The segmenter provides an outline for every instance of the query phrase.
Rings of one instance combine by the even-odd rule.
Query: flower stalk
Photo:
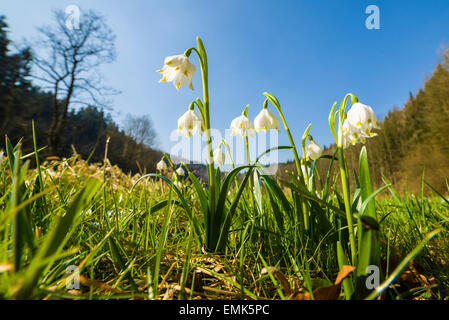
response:
[[[290,142],[295,161],[295,163],[297,171],[298,176],[303,180],[304,180],[304,178],[302,174],[300,163],[300,159],[291,133],[281,109],[280,105],[276,97],[271,94],[265,91],[264,95],[268,98],[264,101],[268,102],[268,100],[274,105],[278,112],[283,123]]]
[[[185,54],[188,58],[193,50],[197,53],[200,63],[200,67],[202,79],[203,91],[203,103],[198,98],[197,104],[200,109],[201,114],[203,119],[207,149],[208,161],[208,171],[210,191],[210,210],[213,211],[214,210],[216,201],[215,196],[215,173],[213,151],[212,144],[211,129],[210,118],[209,101],[208,78],[208,74],[207,55],[203,44],[200,38],[198,36],[197,39],[198,49],[193,47],[186,50],[184,54]],[[210,213],[213,215],[213,212]]]
[[[305,183],[305,179],[301,169],[301,161],[299,157],[295,143],[291,133],[281,109],[281,107],[276,97],[268,92],[265,92],[264,95],[267,98],[264,103],[264,107],[268,101],[268,100],[274,105],[277,110],[284,125],[284,127],[288,136],[294,157],[297,173],[299,178],[302,183]],[[303,214],[304,231],[308,232],[310,228],[309,217],[309,209],[306,200],[302,199],[301,203]]]
[[[343,121],[346,116],[345,110],[348,99],[351,97],[351,103],[357,103],[358,99],[355,95],[348,93],[341,102],[339,110],[334,114],[333,114],[335,103],[332,109],[329,118],[332,133],[335,139],[335,122],[338,111],[339,118],[337,143],[338,157],[340,169],[340,173],[345,209],[345,211],[348,227],[351,255],[351,261],[354,266],[356,264],[357,250],[354,231],[352,211],[350,199],[349,177],[347,165],[343,150],[344,148],[344,140]]]
[[[251,197],[251,203],[253,206],[254,209],[255,205],[254,186],[254,181],[253,176],[250,176],[249,179],[248,184],[249,182],[249,186]],[[245,138],[245,145],[246,155],[247,165],[249,166],[251,163],[250,157],[249,142],[248,134],[246,134],[244,138]],[[242,115],[246,117],[247,119],[248,113],[249,105],[247,105],[242,113]]]

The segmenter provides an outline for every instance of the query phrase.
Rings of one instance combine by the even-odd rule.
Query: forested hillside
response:
[[[32,127],[32,120],[34,120],[38,147],[48,146],[47,134],[51,124],[53,115],[54,97],[53,93],[42,90],[31,82],[30,71],[33,60],[30,47],[11,53],[13,46],[8,37],[8,26],[4,17],[0,16],[0,134],[2,141],[7,134],[14,145],[22,138],[23,153],[31,152],[33,148]],[[59,145],[56,152],[50,152],[49,147],[41,153],[46,156],[70,157],[73,152],[73,147],[85,160],[91,155],[90,161],[97,162],[103,161],[106,141],[109,136],[108,160],[126,172],[147,172],[155,170],[155,164],[162,158],[162,153],[152,148],[147,144],[126,133],[101,109],[95,106],[89,105],[75,110],[73,108],[68,110],[66,122],[59,138]]]
[[[415,192],[419,191],[423,169],[426,181],[441,192],[447,193],[447,186],[446,181],[449,177],[449,50],[447,50],[441,61],[436,67],[431,76],[424,82],[424,86],[415,94],[410,94],[410,98],[401,109],[393,108],[381,122],[381,130],[377,130],[378,136],[368,139],[366,143],[373,182],[378,187],[383,183],[382,174],[397,186],[399,190],[407,185],[407,190]],[[358,171],[358,160],[362,145],[348,147],[346,154],[350,172]],[[317,166],[321,177],[325,177],[329,166],[329,160],[322,158]],[[286,164],[279,170],[283,177],[285,170],[294,171],[294,164]],[[335,144],[325,149],[324,154],[332,154],[335,150]],[[352,185],[355,186],[354,173],[351,177]],[[337,162],[334,162],[334,171],[339,168]]]

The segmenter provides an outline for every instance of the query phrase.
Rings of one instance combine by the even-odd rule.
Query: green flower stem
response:
[[[309,184],[309,178],[307,165],[306,158],[306,154],[305,145],[308,133],[310,129],[311,125],[311,123],[306,130],[302,140],[302,148],[303,156],[301,160],[301,171],[303,175],[305,184],[308,190],[311,191]],[[304,200],[302,204],[304,219],[303,217],[304,221],[305,230],[308,231],[310,227],[308,208],[307,204]],[[304,172],[302,172],[302,167],[304,167]]]
[[[349,236],[351,252],[351,260],[353,265],[357,264],[356,263],[357,249],[355,239],[352,214],[350,197],[349,178],[347,165],[344,154],[343,147],[343,120],[345,116],[345,110],[348,98],[351,97],[352,102],[355,103],[358,99],[354,95],[349,93],[344,98],[341,104],[340,103],[339,116],[338,138],[337,145],[339,157],[340,173],[344,200],[345,210],[347,220]]]
[[[247,165],[250,165],[250,159],[249,146],[249,142],[248,135],[249,134],[245,135],[245,143],[246,155]],[[248,115],[248,113],[249,105],[247,105],[242,113],[242,116],[243,114],[246,118]],[[251,183],[250,184],[251,186]]]
[[[354,266],[356,262],[356,257],[357,251],[354,233],[353,221],[351,209],[349,184],[347,164],[345,159],[343,149],[342,147],[338,147],[338,156],[340,167],[340,173],[342,185],[343,195],[348,228],[350,244],[351,252],[351,260]]]
[[[225,141],[227,140],[222,139],[222,142],[221,142],[225,147],[228,153],[230,160],[231,161],[232,169],[235,169],[235,165],[232,157],[232,152],[231,154],[230,148],[227,142]]]
[[[203,44],[200,38],[198,36],[197,39],[198,49],[193,47],[186,50],[185,54],[188,56],[192,50],[196,52],[199,58],[202,78],[203,90],[203,109],[204,113],[203,117],[203,121],[205,128],[206,142],[207,146],[208,160],[209,187],[210,191],[210,208],[212,215],[215,210],[215,172],[213,156],[212,143],[210,119],[209,101],[208,80],[208,76],[207,55]]]
[[[251,199],[253,207],[254,207],[255,203],[254,192],[254,180],[252,174],[249,178],[249,190],[250,188]],[[248,135],[245,135],[245,145],[246,155],[247,165],[249,165],[251,164],[249,148],[249,142]],[[248,115],[249,103],[245,108],[242,113],[246,118]],[[266,104],[264,104],[264,108],[266,108]]]
[[[230,159],[232,167],[232,169],[235,169],[235,165],[233,160],[231,151],[229,146],[225,139],[224,140],[223,138],[221,143],[225,146],[225,150],[226,149]],[[235,184],[235,189],[238,190],[239,186],[237,177],[234,178]]]
[[[289,138],[292,149],[294,156],[298,175],[305,183],[305,177],[304,177],[301,169],[300,160],[293,138],[287,124],[282,112],[280,108],[277,108],[286,131]],[[308,232],[310,228],[309,215],[309,209],[305,200],[304,199],[301,201],[303,214],[304,229],[307,233]]]
[[[279,103],[276,98],[272,95],[268,93],[264,93],[268,100],[270,100],[277,110],[283,123],[289,139],[291,144],[292,150],[294,156],[297,173],[301,180],[305,183],[304,178],[301,168],[301,164],[297,149],[290,131],[283,114]],[[301,203],[302,203],[303,215],[304,227],[305,231],[309,231],[309,212],[308,207],[306,201],[302,200]]]
[[[250,160],[249,145],[248,137],[246,134],[245,139],[245,145],[246,153],[247,165],[250,165]]]
[[[255,206],[254,191],[254,184],[253,177],[254,176],[250,175],[249,180],[249,187],[251,195],[251,199],[253,207]],[[247,161],[247,165],[251,165],[250,161],[249,142],[248,135],[246,135],[245,138],[246,157]]]
[[[304,179],[301,168],[300,163],[300,159],[292,136],[290,131],[283,114],[280,108],[278,108],[275,104],[276,109],[277,109],[285,128],[287,134],[290,141],[291,147],[292,145],[292,150],[294,157],[297,171],[298,175],[303,179]]]
[[[334,103],[331,109],[328,119],[329,126],[332,134],[336,143],[338,144],[338,139],[335,130],[335,123],[336,117],[339,112],[339,110],[337,110],[334,114],[334,112],[337,102],[334,102]]]
[[[310,188],[309,183],[309,179],[306,157],[306,142],[309,135],[310,127],[311,129],[311,124],[309,124],[304,133],[302,139],[302,147],[303,157],[301,160],[301,165],[304,166],[305,169],[303,173],[304,177],[305,183],[309,191],[311,191]]]

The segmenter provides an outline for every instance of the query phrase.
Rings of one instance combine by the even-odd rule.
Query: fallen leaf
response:
[[[340,282],[339,284],[333,285],[326,287],[321,287],[317,288],[313,291],[314,299],[317,300],[337,300],[340,294],[341,286]]]
[[[261,272],[262,275],[268,274],[268,271],[273,275],[281,285],[283,290],[283,292],[286,296],[290,296],[293,292],[292,291],[289,283],[284,274],[279,270],[275,267],[268,267],[268,270],[265,268],[262,269]]]
[[[338,300],[340,294],[342,281],[348,277],[350,273],[354,271],[355,267],[348,265],[344,265],[339,272],[335,281],[333,285],[329,286],[319,287],[313,291],[313,295],[315,300]],[[310,294],[308,293],[308,297],[306,294],[300,295],[296,295],[296,299],[301,300],[310,300]]]
[[[349,274],[355,270],[355,267],[348,265],[343,265],[341,269],[338,274],[334,284],[336,285],[341,283],[345,278],[349,276]]]

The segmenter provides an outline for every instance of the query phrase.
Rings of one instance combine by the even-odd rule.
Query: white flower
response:
[[[314,142],[316,141],[311,140],[305,149],[306,149],[306,158],[311,158],[309,159],[315,160],[319,158],[322,154],[323,150],[322,149],[319,145]]]
[[[188,137],[190,137],[193,133],[194,135],[197,131],[201,132],[202,128],[202,122],[198,115],[192,110],[189,110],[183,114],[178,120],[178,134],[184,134]]]
[[[345,120],[343,124],[343,148],[348,148],[349,144],[354,145],[358,143],[365,143],[365,139],[366,140],[364,135],[362,135],[361,130],[356,127],[352,126],[349,122],[349,121]]]
[[[162,77],[159,82],[169,82],[173,81],[174,86],[178,89],[184,84],[188,81],[188,87],[193,90],[192,79],[194,73],[196,69],[189,59],[185,54],[170,56],[165,58],[163,68],[156,72],[162,73]]]
[[[167,166],[164,160],[163,159],[159,161],[156,166],[156,169],[160,171],[164,171],[167,170]]]
[[[351,126],[356,129],[352,131],[364,137],[372,137],[378,135],[372,132],[372,129],[379,129],[379,125],[377,121],[376,117],[371,107],[358,102],[353,104],[351,108],[347,114],[347,120]]]
[[[213,153],[213,158],[214,162],[215,162],[219,165],[223,165],[225,161],[225,155],[222,151],[220,147],[218,147]]]
[[[358,143],[365,143],[366,139],[378,135],[371,130],[375,129],[380,129],[379,124],[375,115],[371,107],[358,102],[352,105],[351,109],[347,112],[347,117],[343,124],[343,148],[347,148],[350,144],[354,145]]]
[[[259,114],[256,117],[254,121],[255,131],[258,132],[261,130],[267,131],[271,128],[278,131],[279,121],[268,109],[264,108],[263,108]]]
[[[272,128],[273,129],[279,132],[279,119],[273,114],[269,111],[268,111],[272,118],[272,124],[271,122]]]
[[[183,167],[179,167],[176,171],[177,174],[181,176],[184,176],[185,172],[182,168]]]
[[[248,135],[253,136],[254,128],[252,122],[244,115],[242,115],[232,120],[230,128],[232,131],[231,135],[234,135],[239,134],[242,136],[246,136]]]

